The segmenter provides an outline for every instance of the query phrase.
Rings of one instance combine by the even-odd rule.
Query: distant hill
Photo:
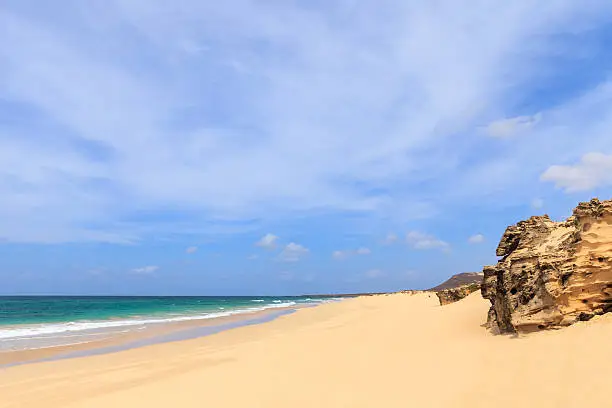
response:
[[[483,273],[469,272],[461,273],[454,275],[443,283],[428,290],[431,291],[439,291],[453,288],[474,283],[481,283],[483,279]]]

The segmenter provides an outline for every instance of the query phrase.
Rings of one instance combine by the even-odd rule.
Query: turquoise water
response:
[[[122,297],[96,296],[80,297],[46,296],[19,296],[15,297],[0,297],[0,349],[18,349],[90,341],[104,337],[110,333],[119,333],[163,323],[216,318],[252,313],[265,310],[283,309],[328,301],[328,298],[299,297]]]
[[[99,320],[148,316],[163,316],[193,314],[254,307],[294,302],[316,301],[316,299],[300,297],[113,297],[101,296],[89,297],[34,296],[30,297],[20,296],[16,297],[0,297],[0,325],[6,325],[69,322],[88,320]]]

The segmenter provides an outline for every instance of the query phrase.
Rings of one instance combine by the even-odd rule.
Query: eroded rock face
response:
[[[481,291],[483,296],[492,302],[488,317],[488,324],[491,329],[504,333],[525,332],[566,326],[580,320],[587,320],[596,315],[612,311],[612,200],[601,202],[596,199],[579,204],[572,216],[564,222],[554,222],[547,216],[536,216],[509,227],[504,234],[497,249],[497,255],[503,258],[494,266],[484,267],[484,277]]]
[[[436,294],[438,297],[441,305],[453,303],[462,299],[481,288],[481,283],[473,283],[471,284],[463,285],[458,287],[441,290],[436,292]]]

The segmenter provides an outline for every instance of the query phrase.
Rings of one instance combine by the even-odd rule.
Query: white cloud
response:
[[[347,251],[337,250],[332,253],[332,257],[335,259],[339,260],[347,258],[349,256],[349,252]]]
[[[364,275],[366,278],[373,279],[382,277],[386,275],[382,270],[378,269],[372,269],[365,272]]]
[[[321,9],[300,7],[300,2],[279,2],[263,9],[257,1],[241,0],[237,3],[151,0],[146,2],[116,2],[101,8],[94,1],[36,14],[30,6],[5,6],[0,13],[0,37],[13,40],[0,42],[0,91],[2,102],[24,119],[0,124],[0,239],[24,242],[100,241],[129,244],[159,234],[214,234],[217,229],[243,232],[252,222],[281,221],[296,214],[359,212],[375,217],[421,217],[404,209],[417,207],[431,213],[458,200],[486,196],[508,184],[499,182],[504,175],[521,184],[532,176],[530,168],[554,156],[534,158],[532,142],[558,149],[557,158],[588,140],[605,145],[609,127],[591,118],[605,116],[607,100],[592,101],[596,109],[572,108],[564,121],[553,117],[549,123],[577,124],[576,118],[587,118],[588,131],[578,126],[567,136],[563,126],[512,152],[481,152],[470,135],[482,118],[513,117],[518,95],[547,68],[545,62],[562,52],[568,62],[587,47],[565,47],[558,38],[608,23],[612,7],[607,1],[587,6],[568,0],[541,3],[537,14],[532,0],[509,1],[494,7],[462,1],[357,3],[320,3]],[[146,210],[154,214],[162,209],[195,216],[179,226],[158,221],[126,222]],[[535,126],[535,116],[490,126],[497,135]],[[349,8],[352,18],[339,20]],[[28,112],[37,112],[35,120],[29,120]]]
[[[260,257],[256,254],[253,254],[249,256],[246,258],[249,260],[255,260],[259,258]]]
[[[278,237],[272,234],[268,233],[259,240],[255,245],[266,249],[275,249],[277,245],[277,243]]]
[[[196,246],[191,246],[185,249],[187,254],[192,254],[197,252],[198,251],[198,247]]]
[[[398,236],[397,235],[393,233],[389,233],[385,238],[383,241],[383,244],[388,245],[390,245],[394,243],[398,240]]]
[[[135,274],[142,274],[144,275],[153,273],[159,269],[159,266],[151,265],[147,266],[132,269],[131,272]]]
[[[529,116],[520,116],[512,118],[498,120],[491,123],[486,127],[486,132],[490,137],[504,138],[518,135],[531,129],[539,123],[541,119],[541,113]]]
[[[277,259],[284,262],[296,262],[300,260],[310,252],[309,249],[299,244],[291,242],[292,243],[287,244],[278,256]]]
[[[469,236],[468,242],[472,244],[478,244],[484,242],[485,239],[484,235],[480,234],[476,234],[470,237]]]
[[[337,250],[332,253],[332,257],[335,259],[340,260],[345,259],[354,255],[367,255],[371,254],[371,250],[370,249],[365,247],[362,247],[355,250]]]
[[[562,101],[544,112],[547,119],[532,130],[533,135],[516,143],[505,144],[503,149],[475,150],[472,157],[478,164],[465,168],[448,182],[444,195],[446,201],[455,205],[459,203],[471,204],[478,200],[479,206],[498,209],[511,206],[521,206],[542,194],[542,174],[553,164],[574,164],[580,161],[581,156],[590,152],[612,152],[612,139],[609,135],[609,130],[612,126],[612,81],[606,81],[591,88],[583,90],[579,97]],[[554,201],[547,203],[548,211],[559,211],[562,204]],[[550,177],[551,173],[547,171],[546,178]],[[563,179],[553,173],[556,179]]]
[[[441,249],[445,250],[450,247],[448,243],[439,239],[432,235],[423,233],[418,231],[409,231],[406,236],[406,241],[412,248],[420,250],[435,249]]]
[[[554,165],[548,168],[541,176],[541,180],[555,183],[556,187],[563,189],[568,193],[592,190],[599,187],[606,187],[612,185],[612,155],[607,155],[600,153],[589,153],[584,155],[579,163],[572,165]]]
[[[533,199],[531,203],[531,207],[534,209],[540,209],[544,207],[544,200],[539,198],[535,198],[537,199]]]

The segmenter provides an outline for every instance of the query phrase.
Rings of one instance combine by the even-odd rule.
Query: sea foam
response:
[[[117,328],[129,326],[141,326],[153,324],[160,324],[174,322],[211,319],[236,315],[254,313],[269,309],[290,307],[296,305],[296,302],[288,301],[288,302],[269,304],[258,307],[241,308],[220,312],[215,312],[191,315],[143,318],[130,318],[113,320],[91,321],[77,321],[61,323],[52,323],[25,325],[7,326],[0,328],[0,340],[34,338],[40,338],[41,336],[71,332],[88,331],[110,328]]]

